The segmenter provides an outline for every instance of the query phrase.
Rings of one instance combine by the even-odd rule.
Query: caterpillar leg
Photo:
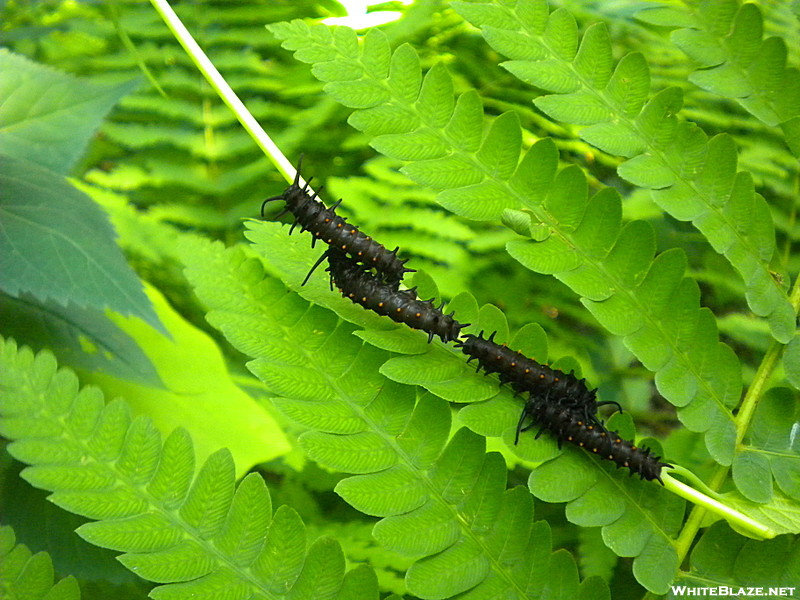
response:
[[[307,282],[313,273],[323,261],[327,258],[329,254],[329,250],[325,250],[319,258],[314,264],[306,276],[301,285],[304,286]],[[333,282],[331,279],[331,291]]]
[[[616,406],[617,410],[619,413],[623,413],[623,410],[621,406],[618,402],[614,401],[603,401],[605,402],[600,402],[596,405],[598,408],[602,406],[608,405],[612,405]]]
[[[526,425],[524,424],[527,417],[531,417],[528,410],[528,406],[524,406],[522,411],[516,427],[516,431],[515,440],[514,444],[517,445],[519,440],[520,434],[525,431],[529,430],[535,426],[535,422],[531,418],[531,422]]]
[[[266,199],[262,202],[260,214],[262,219],[265,218],[264,210],[267,204],[274,201],[281,200],[284,198],[283,194],[275,196]],[[284,212],[281,214],[285,214],[285,210]]]

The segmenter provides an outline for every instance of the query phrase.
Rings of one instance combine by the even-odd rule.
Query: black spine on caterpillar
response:
[[[382,281],[343,253],[330,248],[327,254],[331,279],[345,297],[369,310],[389,317],[395,321],[427,332],[429,343],[436,334],[444,342],[453,341],[458,338],[460,330],[467,325],[458,323],[453,317],[453,313],[445,314],[438,308],[434,307],[432,300],[424,301],[418,300],[415,289],[401,290]]]
[[[638,474],[642,479],[659,481],[662,485],[661,472],[663,467],[673,467],[663,462],[646,447],[638,447],[633,443],[622,438],[617,432],[607,430],[602,424],[585,421],[575,412],[557,404],[550,403],[535,399],[528,399],[517,427],[517,440],[520,433],[537,425],[542,427],[536,438],[546,429],[556,438],[560,447],[563,441],[567,441],[597,455],[601,458],[612,461],[619,467],[629,468],[631,475]],[[531,424],[524,425],[525,419],[531,419]]]
[[[300,225],[301,231],[309,231],[313,235],[312,246],[320,239],[336,249],[350,256],[355,260],[377,271],[382,280],[396,286],[402,279],[405,273],[415,271],[404,267],[408,259],[402,260],[397,257],[398,248],[390,251],[341,217],[334,212],[343,200],[339,200],[329,209],[318,199],[316,193],[310,195],[309,188],[310,179],[302,188],[299,184],[301,164],[298,164],[295,180],[281,195],[266,199],[261,206],[262,219],[266,204],[273,201],[281,200],[285,201],[285,210],[277,216],[290,212],[294,216],[295,220],[290,229],[290,235],[296,226]],[[311,269],[303,283],[304,284],[326,256],[324,253]]]
[[[478,361],[478,370],[483,369],[487,374],[498,373],[501,383],[509,383],[516,393],[521,394],[527,392],[534,398],[539,398],[577,412],[590,422],[599,423],[595,417],[598,407],[609,404],[616,405],[621,413],[621,407],[615,402],[596,402],[596,389],[589,389],[584,380],[542,364],[494,341],[495,331],[485,340],[482,330],[478,336],[467,334],[457,345],[468,357],[468,362],[474,359]]]

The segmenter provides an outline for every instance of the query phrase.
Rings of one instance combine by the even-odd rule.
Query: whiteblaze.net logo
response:
[[[701,587],[679,586],[671,586],[671,597],[706,597],[729,598],[750,598],[773,597],[795,598],[798,587],[757,587],[735,586],[713,586]]]

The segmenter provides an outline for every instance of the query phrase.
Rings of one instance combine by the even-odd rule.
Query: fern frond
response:
[[[115,80],[139,78],[143,69],[155,86],[143,86],[126,100],[103,127],[105,141],[91,154],[89,180],[116,190],[128,190],[138,206],[160,203],[159,190],[169,185],[171,201],[210,206],[216,211],[237,210],[236,219],[222,226],[232,229],[242,215],[254,214],[255,198],[264,193],[264,157],[237,124],[234,116],[197,75],[192,63],[150,5],[124,1],[107,10],[105,5],[61,15],[57,42],[40,35],[21,51],[46,57],[70,70]],[[333,102],[311,103],[310,96],[286,90],[284,83],[289,78],[301,87],[320,88],[309,74],[288,72],[296,66],[276,56],[277,45],[254,24],[284,18],[322,14],[314,7],[264,5],[252,0],[237,7],[212,4],[177,11],[257,119],[269,130],[279,132],[275,140],[288,154],[318,132],[320,125],[330,119]],[[212,219],[199,222],[201,228],[219,231],[220,225]],[[82,47],[78,37],[89,36],[93,44]],[[236,206],[249,198],[251,203],[247,209]],[[84,128],[91,118],[80,119]],[[132,147],[136,152],[118,152]],[[113,13],[114,27],[108,13]]]
[[[253,473],[235,485],[233,457],[224,449],[210,456],[194,479],[194,454],[188,433],[177,429],[162,443],[158,432],[147,417],[131,419],[129,407],[120,399],[104,405],[102,394],[95,388],[78,389],[77,377],[69,370],[59,370],[51,354],[44,352],[36,356],[27,348],[18,349],[12,341],[1,340],[0,345],[0,386],[5,392],[0,414],[0,433],[13,440],[7,448],[14,457],[30,465],[21,475],[35,486],[51,491],[50,500],[61,507],[94,520],[79,527],[78,534],[93,544],[125,553],[118,560],[142,578],[164,584],[151,592],[152,597],[176,599],[193,597],[332,599],[343,589],[357,589],[362,598],[377,598],[377,583],[360,573],[344,576],[344,560],[339,544],[328,538],[320,538],[306,550],[306,529],[296,512],[284,505],[272,515],[271,499],[262,477]]]
[[[529,223],[529,239],[509,242],[508,252],[525,266],[540,273],[553,274],[583,297],[583,302],[609,331],[624,337],[626,344],[647,367],[655,372],[660,393],[680,409],[678,414],[690,430],[706,433],[706,444],[716,461],[729,465],[733,457],[735,430],[731,409],[738,403],[741,390],[738,362],[729,347],[720,344],[712,314],[700,309],[697,283],[685,276],[685,255],[676,249],[654,258],[655,240],[650,226],[636,221],[622,228],[620,198],[612,189],[605,189],[588,200],[586,179],[577,167],[568,167],[556,175],[558,158],[552,143],[545,139],[532,147],[517,166],[520,147],[520,127],[511,113],[497,118],[485,136],[481,137],[481,102],[469,91],[453,103],[451,82],[443,69],[433,69],[423,78],[415,52],[403,45],[391,57],[388,78],[378,79],[357,59],[344,55],[337,48],[334,34],[322,26],[309,28],[304,22],[271,25],[271,30],[308,62],[332,63],[327,75],[359,66],[362,79],[381,91],[372,97],[373,107],[353,113],[350,121],[370,135],[391,122],[396,136],[401,127],[438,136],[447,156],[413,162],[403,168],[413,179],[443,190],[437,201],[454,211],[472,218],[499,218],[517,214],[505,210],[526,207],[540,223],[534,223],[528,214],[520,213]],[[627,89],[625,69],[641,70],[631,58],[626,68],[607,75],[618,103],[641,104],[643,89]],[[431,363],[428,353],[407,366],[413,381],[453,401],[458,399],[430,381]],[[468,5],[494,24],[492,28],[518,26],[517,14],[496,6],[479,3]],[[258,234],[269,261],[285,274],[292,271],[284,255],[287,242],[281,238],[280,247]],[[563,10],[547,31],[567,34],[575,28]],[[374,29],[365,36],[363,53],[377,52],[369,48],[387,43]],[[603,39],[598,28],[591,38],[598,47],[581,51],[581,61],[600,54]],[[548,18],[546,7],[525,17],[532,22]],[[601,66],[586,65],[581,68],[601,78]],[[569,38],[557,38],[563,53],[569,51]],[[440,114],[427,107],[438,96]],[[352,81],[343,81],[337,92],[339,97]],[[746,199],[749,188],[743,185],[738,198]],[[301,290],[301,294],[315,302],[325,302]],[[537,48],[543,44],[535,40],[525,47]],[[770,275],[769,290],[776,287]]]
[[[553,144],[544,140],[530,149],[520,168],[534,189],[549,190],[547,196],[531,206],[543,212],[561,235],[551,235],[542,241],[520,240],[507,244],[510,255],[537,272],[552,273],[584,297],[583,303],[608,330],[620,336],[646,367],[656,372],[656,383],[663,396],[679,407],[679,416],[689,429],[705,433],[707,446],[716,460],[729,465],[733,457],[735,430],[731,410],[738,403],[741,391],[738,361],[730,348],[720,343],[712,314],[699,306],[699,290],[695,281],[685,276],[685,255],[679,250],[672,250],[654,258],[655,241],[652,229],[642,221],[620,226],[621,207],[618,195],[608,189],[587,200],[586,182],[579,169],[567,169],[555,177],[557,158]],[[464,377],[465,368],[447,349],[426,347],[422,333],[399,330],[398,339],[417,340],[416,346],[380,346],[413,355],[394,359],[382,368],[385,374],[401,383],[421,385],[447,400],[458,402],[487,398],[494,393],[485,379]],[[352,304],[330,294],[325,282],[318,280],[303,288],[299,285],[316,254],[301,238],[288,238],[279,227],[252,223],[249,237],[276,272],[305,298],[334,310],[343,318],[372,329],[385,330],[393,326],[362,310],[352,313]],[[477,306],[462,294],[449,303],[461,322],[476,323]],[[488,321],[481,320],[481,329],[508,331],[501,314]],[[385,337],[364,337],[376,341],[385,342]]]
[[[81,596],[77,580],[70,575],[53,585],[54,571],[50,556],[44,552],[33,554],[25,545],[17,544],[13,528],[3,525],[0,529],[0,596],[12,600],[18,599],[33,600],[79,600]]]
[[[778,126],[786,133],[797,127],[800,120],[800,75],[796,68],[787,67],[787,45],[781,37],[773,36],[763,39],[764,27],[762,10],[754,3],[720,2],[694,5],[647,8],[636,14],[637,19],[658,25],[678,28],[671,34],[672,41],[694,61],[698,68],[689,77],[690,81],[704,90],[735,100],[752,115],[771,127]],[[797,157],[798,147],[790,145]]]
[[[653,199],[661,208],[679,220],[690,221],[704,234],[714,249],[725,256],[739,272],[746,286],[748,303],[753,312],[768,319],[775,338],[786,344],[794,331],[794,314],[785,292],[772,276],[768,265],[775,248],[773,224],[766,201],[755,192],[751,174],[737,171],[736,147],[725,133],[710,140],[696,125],[675,118],[682,106],[682,94],[676,87],[664,90],[648,100],[650,81],[648,65],[640,53],[627,54],[614,67],[608,34],[604,24],[594,24],[579,38],[575,21],[563,8],[550,15],[545,0],[520,0],[510,3],[486,2],[454,2],[454,8],[475,26],[480,27],[489,45],[512,59],[502,65],[520,79],[552,93],[535,99],[536,106],[555,119],[585,126],[580,137],[603,150],[629,159],[619,167],[619,174],[635,185],[652,190]]]
[[[361,512],[382,517],[373,534],[385,547],[415,559],[405,578],[409,592],[425,598],[447,598],[466,591],[471,598],[509,597],[522,599],[542,591],[545,573],[558,579],[577,596],[579,585],[576,566],[571,556],[551,555],[547,524],[533,524],[531,495],[521,487],[506,491],[506,466],[500,454],[486,452],[484,438],[462,428],[450,440],[450,409],[446,402],[428,393],[415,401],[415,389],[388,380],[377,371],[390,355],[366,344],[352,335],[352,327],[336,320],[330,312],[309,304],[271,278],[265,278],[258,260],[246,260],[241,249],[222,250],[219,245],[197,243],[186,247],[187,275],[209,309],[208,318],[235,346],[255,359],[247,366],[273,390],[277,407],[295,420],[312,429],[299,437],[306,454],[324,466],[356,475],[340,481],[335,490]],[[275,224],[258,223],[253,232],[277,230],[284,243],[281,254],[295,261],[295,248]],[[305,292],[314,296],[327,288],[327,282],[319,281]]]

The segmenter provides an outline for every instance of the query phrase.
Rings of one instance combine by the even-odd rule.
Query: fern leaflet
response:
[[[0,530],[0,597],[12,600],[18,599],[33,600],[79,600],[81,596],[77,581],[71,576],[64,578],[53,585],[54,571],[50,556],[44,552],[33,554],[25,545],[17,544],[13,528],[4,525]]]

